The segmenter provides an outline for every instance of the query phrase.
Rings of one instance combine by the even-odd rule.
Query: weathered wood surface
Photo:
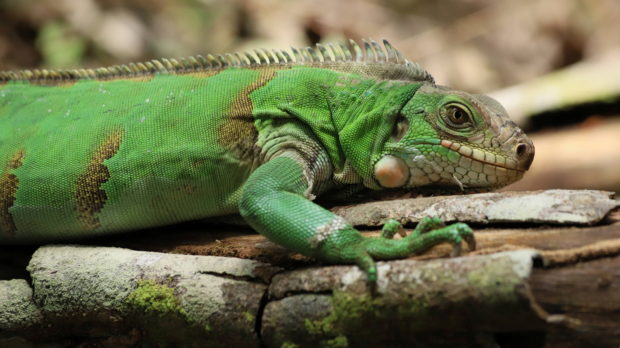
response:
[[[98,247],[72,246],[49,246],[39,249],[31,259],[26,279],[0,281],[0,346],[22,346],[36,341],[68,346],[87,343],[107,346],[154,342],[184,346],[228,346],[235,344],[277,347],[295,344],[302,346],[478,346],[504,344],[538,347],[618,347],[620,343],[620,215],[616,203],[607,194],[588,191],[581,196],[600,195],[601,199],[590,200],[588,211],[600,211],[602,215],[594,226],[563,226],[549,223],[503,224],[497,221],[476,228],[478,249],[457,258],[449,258],[451,247],[443,244],[408,260],[380,262],[377,286],[371,286],[356,266],[326,266],[285,250],[257,235],[236,227],[216,227],[194,224],[148,232],[148,238],[135,234],[88,242]],[[545,209],[552,215],[576,208],[572,205],[550,203]],[[459,217],[481,213],[465,203]],[[455,197],[434,197],[425,210],[443,200],[454,201]],[[385,202],[373,208],[393,212],[393,202]],[[523,200],[523,195],[505,194],[504,198]],[[363,232],[375,236],[378,230]]]
[[[334,208],[331,210],[343,217],[356,226],[380,226],[389,218],[397,219],[402,223],[411,223],[420,221],[423,217],[432,216],[439,217],[446,222],[461,222],[481,224],[506,223],[527,223],[569,225],[593,225],[602,220],[609,211],[620,205],[613,197],[613,193],[600,191],[580,190],[545,190],[547,191],[488,193],[433,197],[422,197],[414,199],[399,199],[388,201],[374,202]]]

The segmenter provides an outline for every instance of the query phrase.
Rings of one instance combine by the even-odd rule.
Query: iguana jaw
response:
[[[425,155],[415,147],[407,154],[387,154],[381,157],[374,165],[374,177],[382,188],[419,188],[436,185],[443,186],[452,186],[463,191],[474,189],[492,189],[502,187],[519,180],[530,165],[533,159],[534,149],[528,138],[524,137],[515,142],[513,156],[502,155],[449,140],[421,141],[416,142],[417,147],[442,147],[449,151],[447,156],[438,154],[435,150]]]

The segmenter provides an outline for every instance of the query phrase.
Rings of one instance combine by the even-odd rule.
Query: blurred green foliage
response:
[[[84,38],[72,34],[69,26],[62,22],[52,21],[43,25],[36,40],[36,44],[42,55],[43,60],[42,65],[52,68],[61,68],[79,65],[83,58],[86,50],[86,43]]]
[[[620,2],[616,0],[444,0],[440,1],[400,0],[181,0],[174,1],[157,0],[0,0],[0,69],[94,67],[125,63],[161,57],[179,57],[196,54],[219,53],[263,47],[276,48],[311,45],[317,42],[360,38],[388,39],[410,59],[420,63],[431,72],[440,83],[472,91],[487,91],[522,82],[620,46],[620,41],[609,38],[620,37]]]

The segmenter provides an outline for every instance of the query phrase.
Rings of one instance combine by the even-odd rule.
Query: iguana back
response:
[[[319,62],[320,50],[296,51],[298,64],[285,52],[267,52],[223,57],[193,58],[179,62],[172,60],[157,60],[136,65],[87,70],[50,71],[44,70],[0,73],[0,163],[4,163],[3,175],[0,180],[0,239],[45,239],[97,234],[148,227],[237,212],[240,190],[250,174],[262,161],[250,94],[260,88],[266,88],[278,71],[305,68],[290,75],[297,81],[313,82],[341,76],[338,68],[363,73],[372,69],[371,64],[354,66],[351,57],[337,56],[332,64]],[[292,93],[303,88],[287,81]]]
[[[10,83],[0,88],[0,163],[6,163],[0,185],[0,222],[3,237],[40,234],[44,238],[52,234],[104,233],[166,224],[209,216],[236,212],[239,190],[254,167],[255,152],[238,156],[230,150],[244,147],[256,139],[250,112],[242,116],[241,108],[253,83],[260,79],[261,71],[242,69],[223,69],[217,73],[169,74],[104,80],[88,79],[46,85],[23,82]],[[242,150],[252,152],[252,145]]]

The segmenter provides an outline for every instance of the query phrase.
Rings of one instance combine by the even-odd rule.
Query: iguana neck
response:
[[[379,188],[372,175],[374,163],[377,159],[392,131],[399,112],[407,102],[411,99],[422,83],[413,83],[409,81],[384,81],[368,80],[361,82],[354,77],[349,76],[348,87],[337,86],[333,88],[330,103],[333,121],[338,135],[339,143],[345,158],[361,177],[365,186],[372,188]]]
[[[310,128],[313,135],[321,144],[329,155],[336,176],[352,167],[368,187],[376,186],[372,178],[372,158],[378,154],[389,135],[399,111],[423,83],[419,82],[383,80],[354,73],[347,73],[327,69],[304,67],[294,67],[278,71],[270,82],[251,94],[258,131],[265,127],[261,120],[271,123],[274,115],[279,113],[281,117],[294,117]]]

